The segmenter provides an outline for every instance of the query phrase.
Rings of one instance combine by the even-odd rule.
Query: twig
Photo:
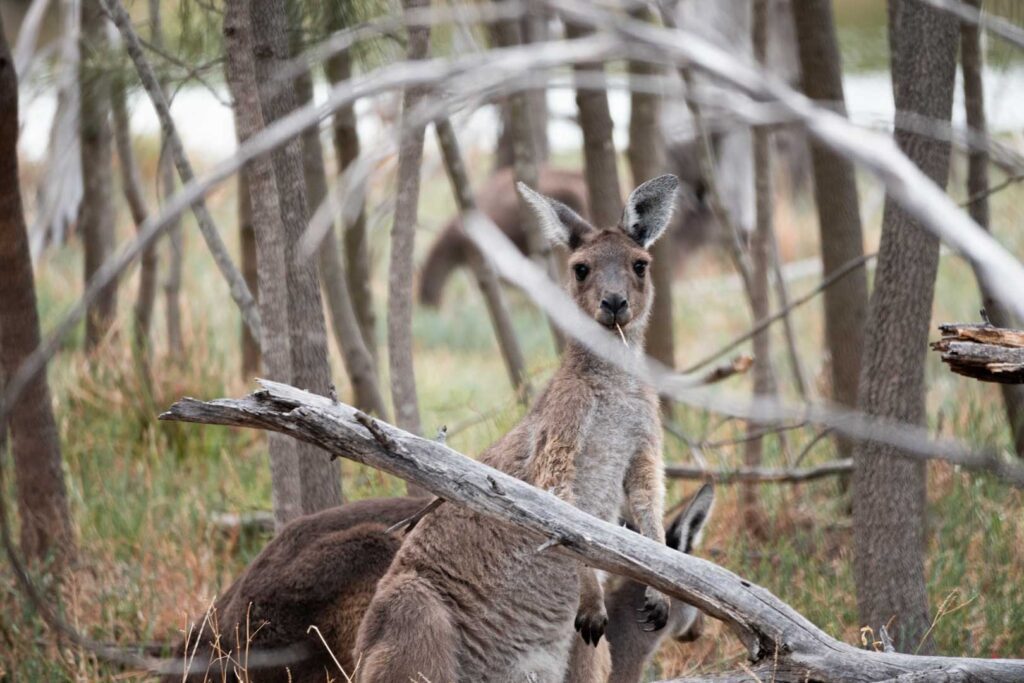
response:
[[[665,466],[665,474],[666,478],[705,480],[713,480],[718,484],[747,483],[793,483],[809,481],[830,476],[852,472],[853,465],[852,459],[842,459],[807,468],[775,468],[753,467],[749,468],[710,470],[705,468],[676,465]]]
[[[793,310],[807,303],[836,282],[855,270],[863,266],[877,255],[870,253],[849,261],[826,278],[821,281],[814,289],[790,302],[787,308],[782,309],[756,323],[748,331],[732,340],[724,346],[693,364],[681,372],[688,374],[695,372],[725,354],[735,349],[761,331],[787,315]]]

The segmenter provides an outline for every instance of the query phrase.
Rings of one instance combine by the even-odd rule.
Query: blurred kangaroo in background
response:
[[[680,178],[676,210],[665,237],[675,245],[675,263],[658,266],[674,268],[687,256],[699,248],[715,241],[717,228],[706,198],[706,188],[697,159],[696,142],[684,142],[671,145],[668,150],[666,171]],[[419,282],[419,299],[422,304],[434,307],[441,305],[445,286],[453,272],[467,263],[468,238],[462,230],[460,216],[454,216],[446,225],[432,245],[420,269]],[[516,245],[524,253],[528,253],[528,242],[515,189],[515,174],[513,168],[499,168],[477,189],[477,205]],[[539,168],[538,192],[564,204],[586,219],[589,215],[586,184],[582,171],[557,169],[546,165]],[[717,142],[718,136],[713,134],[712,143]]]
[[[594,570],[556,552],[537,552],[545,537],[454,505],[442,506],[422,520],[406,539],[378,588],[358,632],[355,656],[360,659],[359,681],[511,681],[560,682],[565,675],[576,628],[587,642],[597,646],[608,620],[602,588]],[[660,412],[656,392],[632,374],[592,353],[584,344],[568,340],[560,368],[527,415],[511,431],[484,452],[479,460],[556,495],[604,521],[616,521],[625,504],[642,535],[663,543],[665,538],[662,515],[664,493]],[[519,189],[536,214],[547,238],[569,250],[567,290],[578,306],[614,335],[618,332],[632,353],[641,354],[654,291],[647,273],[651,258],[647,248],[661,236],[670,221],[679,181],[669,174],[646,182],[629,194],[619,226],[598,230],[562,202],[546,198],[520,183]],[[640,618],[658,630],[667,622],[669,600],[659,591],[647,586]]]
[[[400,546],[401,529],[390,535],[385,530],[419,511],[429,500],[403,497],[354,502],[295,520],[270,541],[251,564],[215,603],[210,621],[174,648],[175,656],[195,655],[192,669],[198,670],[211,660],[212,644],[219,634],[222,649],[243,660],[245,631],[253,634],[247,648],[250,653],[301,645],[302,660],[287,665],[247,670],[258,681],[306,683],[320,682],[339,677],[338,665],[350,676],[358,664],[353,656],[357,630],[378,584]],[[593,648],[577,639],[564,683],[636,683],[660,644],[669,637],[687,643],[702,635],[703,614],[684,602],[672,598],[666,627],[657,631],[643,630],[635,617],[644,604],[645,586],[621,577],[609,577],[605,600],[609,618],[603,648],[611,663],[592,657]],[[691,553],[711,512],[713,488],[705,484],[666,528],[666,544],[681,552]],[[310,625],[317,625],[337,663],[315,633],[306,633]],[[183,676],[167,676],[165,682],[181,681]],[[188,680],[203,680],[204,674],[193,674]],[[210,674],[209,680],[218,680],[220,675]]]

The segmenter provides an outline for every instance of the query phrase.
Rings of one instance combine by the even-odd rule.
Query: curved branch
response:
[[[536,533],[539,539],[558,539],[551,552],[565,552],[591,566],[633,578],[686,601],[726,623],[746,646],[754,665],[774,670],[773,680],[878,681],[920,671],[968,671],[974,676],[993,681],[1016,681],[1024,677],[1024,660],[979,659],[921,656],[860,650],[830,637],[767,590],[705,560],[676,552],[623,527],[606,523],[547,493],[511,476],[470,459],[440,443],[424,439],[365,415],[349,406],[283,384],[263,380],[262,389],[241,399],[220,399],[207,402],[186,398],[176,403],[160,418],[166,420],[248,427],[281,432],[357,462],[367,464],[421,486],[450,503],[463,505],[485,516],[509,522]]]

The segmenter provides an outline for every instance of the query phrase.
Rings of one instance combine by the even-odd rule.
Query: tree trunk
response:
[[[240,250],[240,267],[247,286],[259,303],[259,285],[257,255],[257,246],[252,213],[252,202],[247,170],[238,174],[238,215]],[[242,361],[241,366],[243,379],[250,380],[259,374],[261,361],[260,345],[243,322],[240,326],[240,341]],[[261,308],[261,320],[263,312]]]
[[[257,255],[260,315],[262,323],[262,349],[263,371],[267,377],[290,377],[292,373],[290,342],[285,239],[272,163],[267,155],[252,161],[244,170],[251,203],[250,208]],[[248,0],[229,0],[225,6],[224,28],[226,61],[225,77],[233,99],[236,132],[240,145],[264,127],[255,75]],[[302,514],[301,487],[298,469],[297,442],[287,436],[269,434],[268,439],[274,514],[278,529]]]
[[[180,355],[184,349],[181,326],[181,308],[180,297],[183,263],[183,238],[180,219],[176,219],[174,225],[168,229],[166,264],[166,272],[163,284],[168,349],[172,355]],[[169,150],[166,131],[161,130],[161,149],[158,168],[159,186],[164,197],[170,197],[175,192],[175,184],[173,160]],[[160,6],[160,0],[149,0],[149,10],[151,41],[156,48],[161,49],[164,44]],[[161,78],[161,89],[167,98],[169,94],[166,79]]]
[[[389,272],[389,290],[387,320],[388,334],[388,349],[392,400],[397,424],[411,433],[422,433],[416,389],[412,348],[413,255],[420,186],[420,175],[424,138],[424,126],[408,127],[406,119],[423,96],[422,88],[412,87],[405,90],[403,101],[399,154],[396,204],[391,235],[392,244]],[[413,60],[425,59],[429,47],[429,27],[410,27],[408,34],[407,58]],[[429,6],[429,0],[402,0],[406,11]]]
[[[43,369],[32,380],[10,410],[7,425],[0,424],[0,431],[10,429],[10,447],[14,462],[22,551],[31,560],[55,559],[58,568],[75,555],[74,538],[63,478],[59,437],[53,413],[46,373]],[[27,231],[20,194],[17,156],[18,122],[18,85],[13,63],[0,19],[0,382],[4,382],[40,344],[39,320]]]
[[[966,121],[968,128],[975,134],[986,138],[988,133],[984,103],[983,73],[984,57],[980,44],[978,25],[964,21],[960,26],[961,54]],[[985,194],[989,187],[988,167],[990,155],[985,147],[973,148],[968,157],[967,193],[969,197],[979,197],[968,205],[969,214],[982,228],[989,229],[989,207],[988,198]],[[1002,384],[1001,389],[1016,453],[1020,457],[1024,457],[1024,387],[1011,384]],[[982,304],[990,321],[999,327],[1014,327],[1015,323],[1008,309],[994,297],[982,278],[978,277],[982,298]],[[980,9],[982,0],[966,0],[968,4]]]
[[[628,158],[634,186],[660,175],[666,167],[665,144],[660,125],[660,100],[657,94],[633,90],[631,97]],[[674,347],[672,290],[674,257],[672,240],[670,236],[656,242],[652,249],[652,256],[657,265],[653,270],[652,276],[655,292],[646,342],[646,349],[649,354],[668,367],[674,367]],[[647,62],[629,62],[630,74],[640,79],[661,74],[663,69]],[[633,15],[648,22],[654,20],[649,10],[645,9]],[[667,410],[671,404],[665,401],[662,406]]]
[[[850,263],[862,258],[864,253],[855,172],[852,162],[812,139],[811,146],[815,198],[818,213],[824,277],[827,278]],[[857,268],[825,291],[824,300],[826,343],[831,359],[832,401],[853,408],[856,404],[868,303],[867,275],[865,270]],[[810,98],[828,103],[842,114],[846,114],[839,48],[832,11],[832,0],[803,0],[793,4],[804,92]],[[846,438],[836,437],[840,456],[844,458],[852,456],[853,443]]]
[[[750,302],[754,321],[769,317],[771,311],[769,275],[772,261],[773,243],[772,190],[770,144],[770,131],[765,127],[757,127],[752,130],[756,223],[751,243],[751,267],[752,284]],[[770,328],[765,327],[754,334],[752,342],[754,359],[753,378],[755,396],[775,395],[776,385],[772,369]],[[767,55],[767,0],[755,0],[752,9],[752,41],[755,57],[760,64],[765,64]],[[744,460],[746,467],[755,468],[761,466],[763,453],[763,438],[757,437],[745,442]],[[748,524],[756,530],[754,514],[758,494],[756,486],[749,484],[744,486],[743,501]],[[747,435],[763,431],[765,424],[749,422]]]
[[[616,152],[612,136],[613,124],[610,114],[606,90],[577,87],[576,97],[580,126],[583,134],[585,173],[589,196],[591,217],[594,225],[601,229],[617,225],[623,210],[617,167]],[[604,74],[603,64],[574,64],[575,74],[599,76]],[[567,21],[566,32],[567,38],[579,38],[588,35],[593,31]]]
[[[379,356],[376,338],[376,317],[373,304],[371,263],[366,223],[365,198],[361,194],[355,220],[349,225],[343,218],[342,229],[346,260],[345,269],[350,294],[365,345],[372,355],[376,366]],[[334,143],[339,173],[343,172],[360,157],[360,146],[353,104],[349,104],[338,110],[332,118]],[[351,56],[346,49],[330,57],[325,64],[325,70],[330,84],[338,84],[351,78]],[[341,3],[332,2],[327,5],[329,27],[333,32],[347,28]]]
[[[524,92],[517,92],[509,96],[507,103],[509,113],[506,120],[511,127],[510,132],[516,180],[534,189],[539,186],[539,171],[536,144],[536,127],[529,95]],[[556,280],[561,279],[554,252],[541,230],[536,214],[520,194],[518,198],[529,255],[544,264],[550,277]],[[498,21],[490,26],[492,42],[501,47],[510,47],[522,44],[523,39],[521,22],[513,20]],[[561,351],[564,344],[563,337],[553,322],[548,320],[557,351]]]
[[[533,144],[533,157],[538,164],[545,163],[549,157],[549,145],[547,131],[549,117],[545,88],[537,88],[526,91],[528,101]],[[514,142],[516,135],[516,126],[511,98],[507,98],[498,105],[500,120],[500,130],[495,149],[494,170],[514,166],[515,161]],[[541,9],[533,9],[520,21],[520,34],[524,44],[543,42],[547,40],[546,17]]]
[[[292,381],[320,394],[328,394],[332,383],[328,359],[327,338],[316,266],[298,257],[297,245],[308,223],[308,211],[302,163],[302,139],[296,139],[271,155],[280,208],[285,251]],[[253,0],[250,11],[253,54],[264,124],[269,125],[292,112],[296,107],[295,91],[288,83],[276,77],[280,69],[290,59],[289,30],[286,0]],[[311,513],[341,504],[340,465],[308,443],[297,446],[303,513]]]
[[[867,441],[856,446],[854,480],[854,570],[861,623],[877,630],[895,616],[895,646],[905,652],[921,645],[928,651],[931,643],[921,643],[930,623],[924,572],[924,535],[926,492],[926,469],[922,462],[902,457],[899,449]],[[925,421],[924,368],[940,242],[895,202],[887,198],[874,288],[868,322],[859,400],[860,409],[871,415],[919,425]],[[957,22],[949,15],[912,0],[889,0],[889,32],[895,111],[950,122],[956,66]],[[897,122],[895,135],[898,146],[941,188],[946,183],[949,167],[949,143],[911,133]]]
[[[142,226],[149,214],[132,146],[130,123],[125,82],[123,76],[115,75],[113,80],[112,101],[113,127],[120,167],[123,190],[133,221],[137,229]],[[152,314],[156,299],[157,259],[155,248],[151,246],[142,253],[139,275],[139,288],[133,311],[133,344],[143,361],[147,377],[149,376],[148,367]]]
[[[468,254],[467,259],[483,296],[499,345],[500,351],[513,387],[522,402],[526,402],[529,394],[529,388],[522,351],[517,339],[508,307],[497,275],[492,265],[471,240],[467,243]],[[464,215],[475,209],[475,202],[467,172],[453,127],[447,118],[435,122],[438,142],[460,211]]]
[[[81,95],[80,122],[80,159],[84,184],[79,220],[85,255],[84,276],[86,284],[113,252],[115,243],[114,209],[113,204],[112,133],[109,119],[111,83],[108,68],[102,63],[107,51],[106,22],[99,0],[81,0],[81,56],[79,76]],[[112,326],[116,313],[117,282],[112,282],[89,310],[86,321],[86,349],[93,350]]]
[[[387,413],[386,404],[379,388],[374,359],[365,345],[349,291],[337,238],[332,223],[318,249],[319,270],[322,287],[326,297],[334,336],[340,350],[353,389],[355,406],[386,419]],[[327,199],[327,185],[322,148],[318,127],[312,127],[303,132],[303,172],[309,199],[308,207],[318,207]],[[295,79],[296,98],[300,107],[313,101],[313,86],[310,72],[306,67]],[[301,47],[293,44],[293,54],[300,59]]]

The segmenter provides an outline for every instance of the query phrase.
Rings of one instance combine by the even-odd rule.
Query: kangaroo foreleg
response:
[[[664,481],[660,442],[654,442],[641,450],[634,458],[627,473],[625,484],[627,500],[634,522],[642,535],[661,544],[665,544],[665,535],[663,519]],[[644,631],[657,631],[664,627],[667,622],[670,603],[668,597],[656,589],[648,586],[645,593],[645,604],[640,610],[638,619]]]

